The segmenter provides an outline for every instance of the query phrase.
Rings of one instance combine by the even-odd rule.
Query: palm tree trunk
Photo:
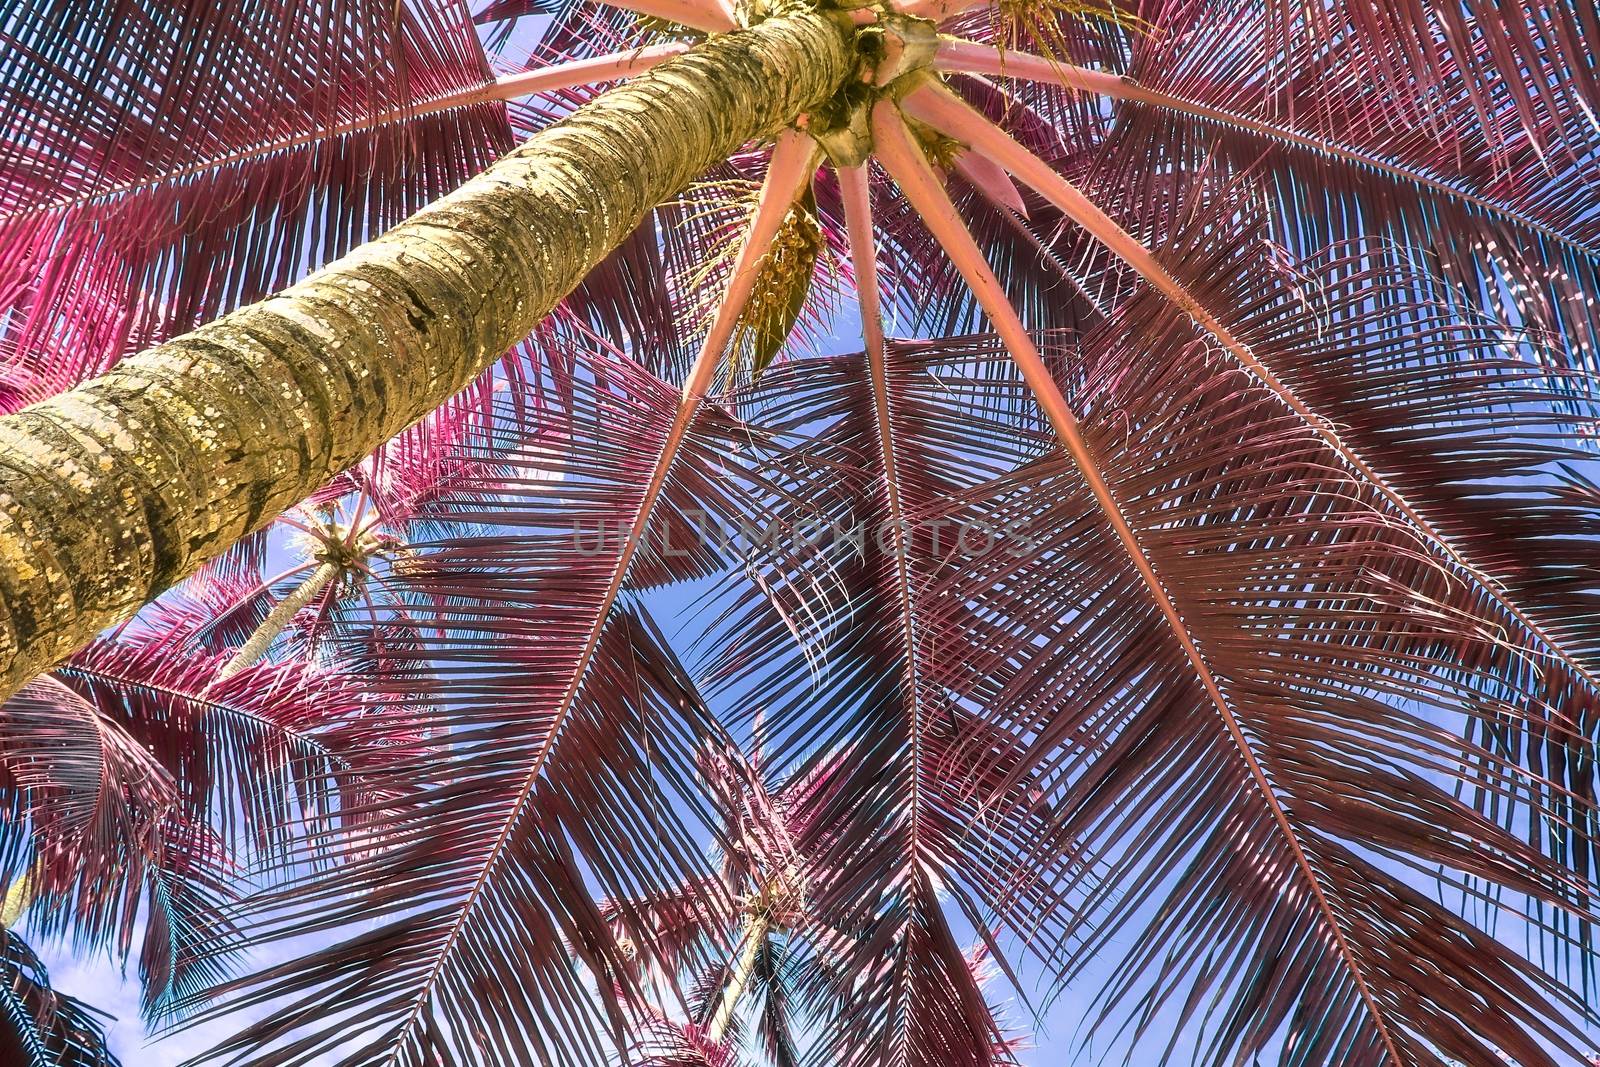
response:
[[[751,980],[759,953],[769,930],[769,920],[763,915],[754,915],[746,927],[746,936],[742,951],[716,1010],[707,1027],[706,1036],[711,1042],[720,1042],[726,1032],[738,1003]]]
[[[799,12],[719,37],[625,84],[516,149],[479,176],[387,233],[283,292],[120,363],[108,374],[0,421],[0,700],[59,660],[342,471],[455,393],[521,337],[655,206],[752,138],[770,135],[831,97],[856,70],[847,17]]]
[[[312,573],[273,607],[266,617],[218,671],[212,685],[222,682],[257,662],[292,619],[333,580],[340,574],[341,566],[329,560],[320,563]]]
[[[3,897],[0,901],[0,929],[12,929],[33,900],[34,873],[30,870],[22,874],[6,889]]]

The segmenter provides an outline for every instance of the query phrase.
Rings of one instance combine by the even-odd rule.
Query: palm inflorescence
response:
[[[1570,1064],[1593,1052],[1600,637],[1596,417],[1600,412],[1600,15],[1579,0],[1073,2],[914,0],[841,9],[863,54],[860,82],[661,206],[476,385],[8,703],[0,719],[6,925],[136,956],[152,1019],[240,1017],[217,1062],[417,1066],[531,1063],[989,1065],[1025,1059],[1016,1019],[1068,989],[1087,1007],[1071,1048],[1086,1057],[1300,1064]],[[694,0],[495,0],[476,15],[443,0],[281,0],[192,4],[23,0],[0,21],[0,400],[13,411],[285,283],[407,216],[621,79],[784,8]],[[54,992],[16,930],[5,930],[0,1027],[27,1063],[95,1064],[108,1058],[94,1012]]]

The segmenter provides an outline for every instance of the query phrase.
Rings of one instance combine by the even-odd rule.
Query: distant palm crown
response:
[[[218,1062],[446,1067],[543,1063],[987,1066],[1026,1056],[981,985],[984,960],[1037,1009],[1067,987],[1085,1001],[1084,1054],[1306,1065],[1568,1064],[1595,1053],[1596,756],[1600,725],[1600,52],[1600,14],[1585,1],[1136,0],[1126,9],[1073,0],[886,0],[857,7],[713,0],[495,0],[475,15],[446,0],[226,0],[189,4],[23,0],[0,19],[0,412],[59,394],[137,351],[268,295],[451,191],[516,144],[629,78],[760,22],[826,10],[860,61],[835,96],[650,213],[531,335],[461,394],[16,697],[0,713],[0,869],[33,931],[137,953],[152,1018],[246,1012]],[[50,988],[32,951],[8,928],[0,955],[0,1048],[26,1064],[105,1063],[100,1023]],[[266,967],[242,951],[303,935],[320,945]]]

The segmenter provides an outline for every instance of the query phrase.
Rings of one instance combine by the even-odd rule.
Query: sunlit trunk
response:
[[[332,581],[340,575],[341,567],[336,562],[325,561],[318,564],[314,571],[272,608],[268,615],[216,674],[215,682],[222,682],[257,662],[300,610],[306,606]]]
[[[798,13],[717,38],[625,84],[515,150],[480,176],[391,231],[280,294],[129,359],[98,379],[0,421],[0,697],[4,697],[248,533],[259,528],[452,395],[519,339],[653,208],[753,138],[770,135],[834,94],[856,66],[845,17]]]
[[[18,877],[5,891],[0,903],[0,928],[9,929],[14,927],[33,900],[34,876],[30,870]]]
[[[756,962],[769,930],[769,922],[763,914],[752,917],[746,928],[744,944],[718,1006],[707,1027],[706,1037],[713,1042],[720,1042],[726,1033],[738,1004],[753,975]]]

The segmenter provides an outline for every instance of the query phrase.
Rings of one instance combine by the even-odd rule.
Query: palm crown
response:
[[[7,704],[0,728],[6,874],[25,884],[33,927],[140,951],[153,1016],[257,1012],[213,1053],[224,1062],[425,1065],[597,1062],[618,1051],[670,1063],[732,1063],[740,1015],[759,999],[760,1054],[779,1064],[995,1064],[1017,1055],[973,972],[971,942],[1014,984],[1113,974],[1092,996],[1088,1033],[1134,1055],[1309,1064],[1563,1063],[1591,1053],[1595,778],[1600,652],[1593,574],[1596,297],[1600,297],[1600,24],[1590,7],[1556,1],[1303,5],[1264,0],[731,5],[721,0],[488,4],[473,25],[459,5],[423,1],[66,7],[33,0],[0,25],[0,368],[7,411],[61,392],[148,346],[269,293],[453,190],[507,150],[633,75],[664,101],[769,24],[823,17],[850,41],[855,71],[834,94],[647,214],[538,327],[460,395]],[[92,1062],[104,1053],[85,1009],[50,993],[25,945],[7,930],[5,1017],[38,1062]],[[325,945],[276,966],[230,971],[234,951],[309,934]],[[423,320],[440,272],[422,260],[393,298]],[[687,601],[695,640],[669,640],[655,616]],[[859,320],[861,351],[826,352],[829,326]]]

